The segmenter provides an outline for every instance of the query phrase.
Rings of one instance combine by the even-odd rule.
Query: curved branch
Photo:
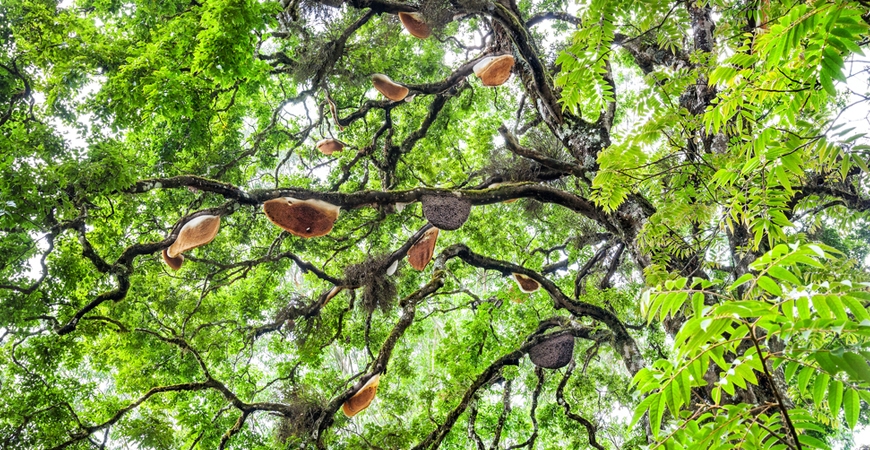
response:
[[[818,182],[820,183],[805,185],[795,189],[796,193],[793,199],[788,205],[793,209],[799,201],[810,196],[814,195],[831,197],[840,201],[843,206],[851,210],[862,212],[870,210],[870,199],[863,198],[859,195],[855,193],[836,188],[826,183]]]
[[[107,301],[119,301],[125,297],[130,287],[129,274],[125,272],[115,274],[119,286],[116,289],[100,294],[93,300],[75,313],[71,319],[64,325],[56,330],[57,335],[63,335],[68,334],[75,330],[79,322],[86,314],[94,309],[101,304]]]
[[[183,175],[169,178],[146,179],[138,181],[132,186],[122,191],[125,193],[134,194],[144,193],[154,189],[171,189],[192,187],[198,190],[215,193],[220,195],[227,199],[235,200],[243,204],[254,205],[259,203],[247,193],[239,188],[230,184],[198,176],[190,175]]]
[[[470,439],[475,443],[477,450],[486,450],[486,448],[475,428],[476,420],[478,411],[475,403],[473,402],[470,407],[470,410],[468,418],[467,433]]]
[[[520,273],[536,280],[553,298],[556,308],[562,308],[567,310],[576,317],[589,317],[604,323],[613,333],[613,345],[615,349],[623,358],[626,367],[632,375],[636,373],[644,366],[643,358],[634,340],[623,323],[613,312],[592,304],[572,299],[565,295],[557,285],[539,273],[514,264],[482,256],[473,252],[463,244],[454,244],[443,251],[438,260],[446,260],[454,257],[458,257],[470,265],[481,268],[499,271],[506,276],[512,273]]]
[[[142,396],[125,407],[119,410],[108,420],[98,425],[84,427],[84,429],[72,434],[72,438],[69,440],[52,448],[52,450],[59,450],[68,447],[88,438],[92,434],[96,432],[107,428],[115,424],[129,412],[137,407],[156,394],[167,392],[192,391],[201,391],[212,387],[208,381],[203,383],[186,383],[152,388]]]
[[[516,138],[503,123],[499,128],[498,131],[505,141],[506,147],[513,153],[537,162],[546,167],[563,172],[574,175],[584,180],[587,184],[591,185],[591,181],[587,176],[587,170],[579,165],[555,159],[542,154],[532,149],[521,146]]]
[[[533,431],[529,438],[525,441],[508,447],[504,450],[512,450],[524,447],[527,447],[532,450],[539,433],[536,415],[536,410],[538,405],[538,401],[544,384],[544,369],[540,367],[535,367],[535,373],[537,380],[536,385],[532,394],[532,402],[530,412],[530,417],[533,427]]]
[[[570,23],[577,26],[583,25],[581,19],[568,13],[560,12],[547,12],[538,14],[530,18],[526,21],[525,25],[528,29],[539,23],[549,20],[558,20]]]
[[[537,51],[533,46],[533,40],[528,31],[517,16],[506,6],[497,2],[492,4],[492,12],[488,11],[509,33],[512,41],[519,53],[529,65],[538,95],[544,103],[544,107],[555,123],[562,123],[563,119],[562,110],[558,102],[549,73],[540,59]]]
[[[412,323],[416,312],[417,303],[438,290],[443,284],[443,272],[436,272],[431,281],[400,302],[402,306],[402,315],[386,340],[382,345],[377,357],[370,366],[367,374],[361,377],[354,386],[347,389],[341,394],[331,400],[315,422],[314,439],[319,442],[324,432],[334,421],[333,417],[344,402],[351,397],[367,382],[376,375],[386,373],[387,366],[393,350],[401,337]]]
[[[511,408],[510,402],[511,398],[511,390],[512,384],[511,380],[506,380],[504,383],[504,388],[502,398],[502,412],[499,417],[494,434],[492,445],[490,445],[490,449],[497,450],[501,439],[501,434]]]
[[[498,375],[505,366],[518,365],[521,358],[528,353],[530,348],[548,339],[554,335],[541,335],[540,329],[532,333],[519,348],[501,357],[492,363],[478,375],[466,391],[457,406],[449,412],[444,422],[413,448],[413,450],[422,450],[432,448],[438,448],[443,440],[451,430],[459,417],[469,406],[474,395],[494,377]]]
[[[215,266],[222,270],[225,270],[242,267],[253,267],[265,263],[276,262],[286,258],[292,260],[303,273],[311,272],[320,279],[336,285],[344,285],[343,281],[326,273],[311,263],[304,260],[292,252],[289,251],[278,254],[272,255],[266,255],[259,258],[231,263],[228,264],[192,256],[186,256],[186,258],[192,261],[204,263]]]
[[[566,416],[578,422],[586,428],[589,442],[590,445],[600,450],[605,450],[607,449],[597,442],[596,438],[597,426],[587,419],[571,411],[570,404],[564,399],[564,389],[575,367],[574,361],[572,359],[564,375],[557,388],[556,393],[557,403],[564,408]]]

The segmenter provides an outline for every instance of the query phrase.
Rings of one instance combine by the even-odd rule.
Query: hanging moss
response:
[[[276,429],[276,437],[279,442],[286,443],[294,438],[304,440],[310,436],[315,430],[317,418],[324,413],[325,409],[322,405],[325,404],[325,400],[316,395],[296,390],[284,394],[284,402],[291,411],[290,413],[282,416]]]
[[[368,315],[378,308],[383,312],[389,311],[395,304],[397,296],[397,289],[395,283],[386,274],[388,256],[384,255],[370,258],[360,263],[349,265],[345,270],[345,281],[349,284],[362,287],[362,294],[361,305]]]

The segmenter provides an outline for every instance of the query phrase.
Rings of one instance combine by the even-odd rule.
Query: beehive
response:
[[[399,12],[398,15],[403,25],[411,35],[420,39],[427,39],[431,34],[431,28],[425,23],[421,14],[413,12],[410,13],[406,12]]]
[[[409,89],[392,81],[389,77],[383,74],[374,74],[371,78],[374,87],[387,98],[393,101],[401,101],[408,95]]]
[[[574,343],[574,339],[573,335],[567,334],[563,334],[556,337],[550,338],[530,348],[529,353],[530,360],[537,366],[544,368],[557,369],[566,366],[571,360],[573,356]]]
[[[318,200],[300,200],[289,197],[283,197],[264,202],[263,209],[268,219],[276,225],[297,236],[305,238],[324,236],[331,231],[339,213],[340,207]]]
[[[409,262],[412,267],[418,271],[422,271],[432,258],[439,230],[438,228],[433,227],[426,231],[422,237],[409,249],[408,254]]]
[[[328,138],[321,140],[316,143],[316,148],[322,153],[326,155],[330,155],[336,152],[343,151],[344,145],[342,142],[335,139]]]
[[[220,228],[220,216],[210,215],[202,215],[190,220],[181,228],[176,239],[168,248],[163,250],[163,258],[167,265],[174,270],[180,269],[184,260],[182,253],[195,248],[209,243],[214,239]]]
[[[484,58],[476,64],[473,69],[475,74],[479,77],[483,85],[492,87],[502,85],[509,79],[515,61],[512,55],[503,55]]]
[[[376,394],[379,381],[379,374],[376,374],[358,391],[350,398],[343,403],[342,408],[343,413],[349,418],[354,416],[369,406],[374,399]]]
[[[534,292],[540,288],[540,284],[534,279],[522,274],[516,273],[512,273],[513,277],[516,283],[522,292],[526,293],[530,293]]]
[[[471,204],[468,200],[451,195],[423,195],[421,198],[422,208],[424,217],[434,226],[440,229],[447,230],[455,230],[461,227],[469,217],[471,208]]]

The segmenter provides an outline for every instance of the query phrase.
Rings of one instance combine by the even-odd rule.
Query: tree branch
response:
[[[513,273],[518,273],[534,279],[549,293],[555,304],[555,308],[559,309],[564,308],[576,317],[589,317],[604,323],[613,333],[613,345],[615,349],[623,358],[625,364],[630,373],[635,374],[644,366],[644,362],[634,340],[629,334],[624,324],[614,313],[598,306],[572,299],[566,296],[557,285],[537,272],[525,268],[511,263],[489,258],[476,254],[463,244],[454,244],[443,251],[438,257],[439,264],[443,265],[443,261],[454,257],[458,257],[472,266],[498,271],[507,276]]]
[[[564,408],[566,416],[578,422],[586,428],[589,442],[591,446],[599,450],[605,450],[607,449],[597,442],[596,438],[597,426],[585,418],[575,413],[571,412],[570,404],[564,399],[564,389],[575,367],[575,362],[572,360],[569,364],[564,375],[557,388],[556,393],[557,403]]]

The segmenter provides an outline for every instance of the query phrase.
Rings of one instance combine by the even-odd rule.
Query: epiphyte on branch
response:
[[[220,228],[220,216],[210,215],[204,215],[193,218],[184,225],[179,232],[177,239],[168,248],[163,250],[162,255],[164,260],[169,267],[174,270],[179,270],[183,263],[184,259],[182,253],[195,248],[209,243],[214,239]]]
[[[371,78],[373,84],[376,89],[387,98],[393,101],[401,101],[410,93],[408,88],[394,82],[387,76],[383,74],[375,74],[371,76]]]
[[[489,185],[489,188],[496,188],[504,185],[508,185],[510,183],[502,182],[497,182]],[[519,199],[516,198],[513,198],[502,201],[502,203],[507,204],[515,202]]]
[[[340,207],[320,200],[301,200],[290,197],[283,197],[264,202],[263,209],[268,219],[274,224],[296,236],[307,238],[323,236],[330,233],[339,214]]]

